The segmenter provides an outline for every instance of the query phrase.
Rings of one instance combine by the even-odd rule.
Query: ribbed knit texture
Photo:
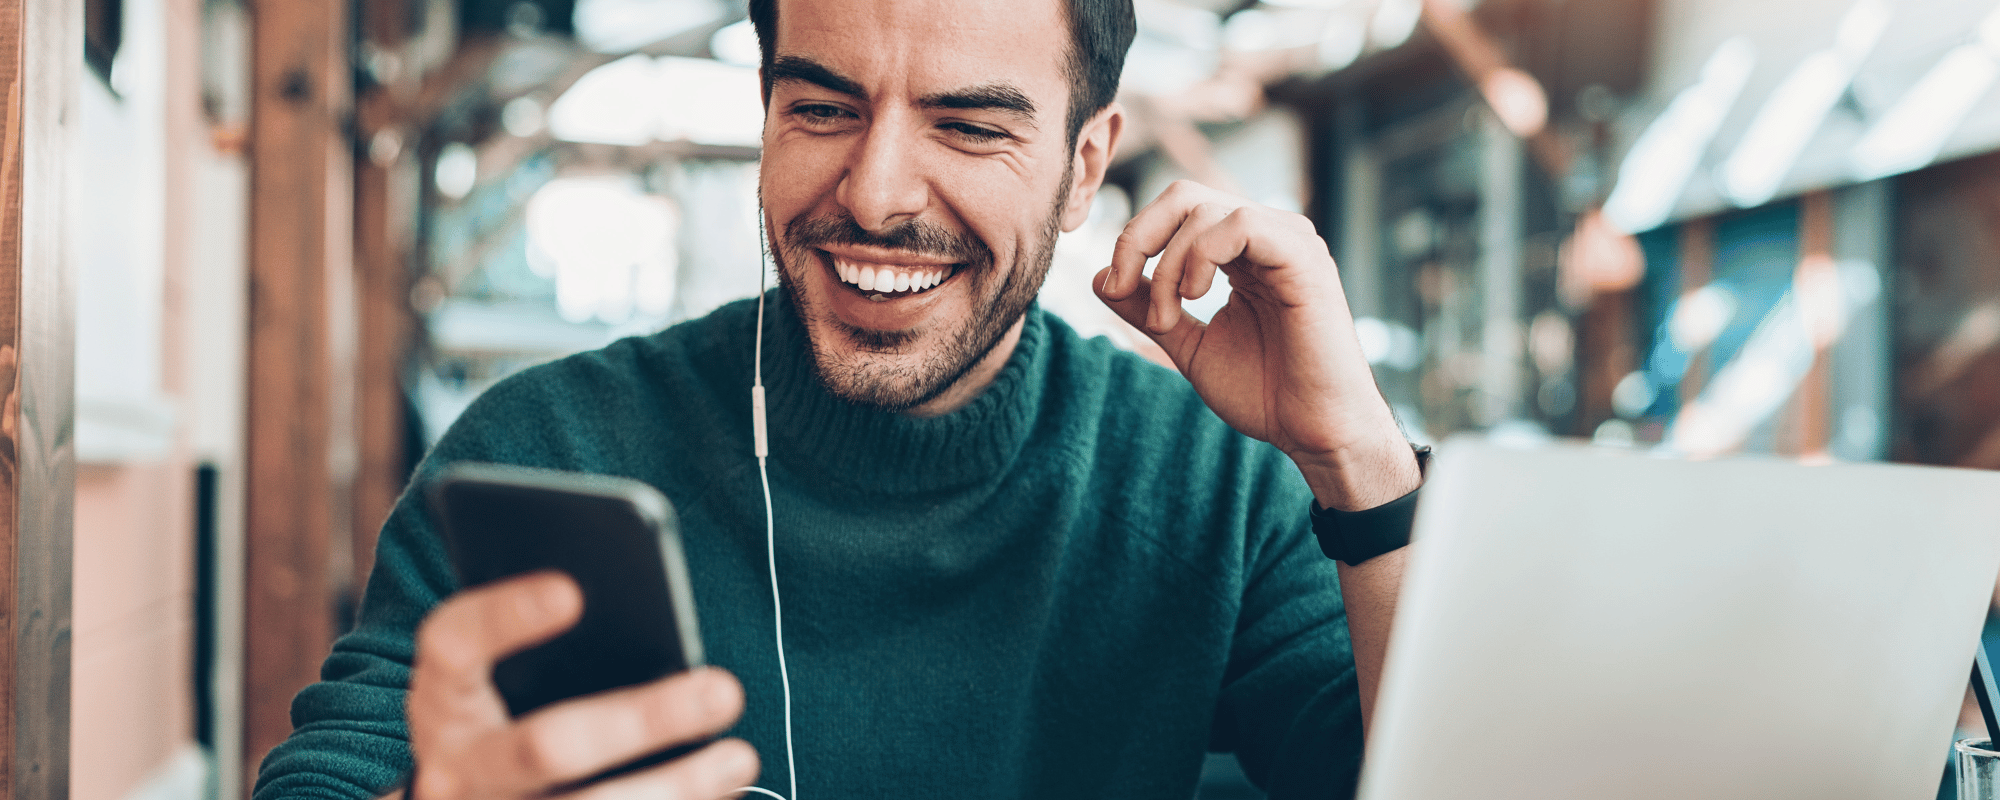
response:
[[[1308,490],[1287,458],[1219,422],[1181,377],[1097,340],[1083,341],[1057,318],[1032,308],[1015,354],[991,386],[963,410],[923,420],[855,406],[829,395],[815,379],[805,339],[781,292],[772,293],[764,342],[778,564],[792,681],[800,799],[1192,798],[1204,751],[1231,751],[1274,799],[1351,796],[1360,758],[1360,731],[1351,656],[1333,562],[1323,558],[1307,527]],[[472,459],[631,476],[657,486],[677,505],[708,658],[746,684],[747,711],[735,731],[763,755],[762,786],[786,792],[782,715],[758,482],[748,419],[755,302],[740,302],[700,320],[524,371],[481,396],[427,458],[415,485],[449,461]],[[343,638],[291,711],[297,732],[265,760],[254,797],[366,798],[393,784],[411,765],[401,707],[417,622],[456,586],[441,546],[415,493],[405,496],[384,528],[357,629]]]

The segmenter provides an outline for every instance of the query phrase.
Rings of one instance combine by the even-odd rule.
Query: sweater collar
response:
[[[1014,352],[990,385],[966,406],[939,417],[919,418],[854,404],[830,394],[817,377],[806,335],[784,290],[773,290],[763,355],[773,458],[804,474],[881,494],[902,494],[969,485],[1003,474],[1021,452],[1032,430],[1035,413],[1041,404],[1048,359],[1046,326],[1038,304],[1031,306]]]

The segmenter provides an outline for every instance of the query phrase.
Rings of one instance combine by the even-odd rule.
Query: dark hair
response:
[[[1073,150],[1082,127],[1095,114],[1115,99],[1125,58],[1136,34],[1136,21],[1131,0],[1061,0],[1068,18],[1070,35],[1065,71],[1070,84],[1070,106],[1066,122],[1069,147]],[[749,0],[749,16],[758,38],[765,75],[769,76],[775,53],[777,0]],[[767,76],[764,91],[768,99],[770,87]]]

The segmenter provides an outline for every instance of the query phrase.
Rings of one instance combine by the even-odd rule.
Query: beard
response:
[[[948,231],[931,223],[914,219],[877,234],[863,229],[846,213],[793,220],[773,254],[782,288],[791,296],[793,313],[808,334],[818,381],[832,394],[850,402],[890,412],[903,412],[933,400],[955,385],[988,356],[1035,299],[1050,267],[1060,227],[1062,200],[1071,181],[1066,171],[1060,192],[1033,247],[1021,253],[1004,275],[996,274],[993,251],[971,233]],[[823,245],[871,246],[951,259],[970,287],[975,309],[966,319],[938,319],[920,329],[886,331],[857,328],[816,306],[802,287],[806,270],[823,269],[816,250]],[[822,340],[814,321],[820,320],[848,345]],[[896,356],[922,352],[928,340],[931,352],[918,363],[897,363]]]

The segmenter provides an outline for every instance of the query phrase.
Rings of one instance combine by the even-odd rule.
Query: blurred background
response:
[[[290,730],[286,705],[351,619],[378,528],[420,454],[480,390],[521,367],[701,315],[758,287],[756,45],[743,0],[84,0],[62,141],[63,239],[74,284],[74,521],[70,626],[70,716],[45,722],[68,742],[69,791],[79,799],[244,797],[258,758]],[[1097,303],[1086,286],[1125,221],[1174,179],[1189,178],[1311,217],[1337,257],[1367,355],[1410,437],[1422,442],[1465,431],[1524,440],[1560,436],[1698,455],[1741,453],[2000,468],[2000,2],[1987,0],[1136,0],[1140,26],[1120,96],[1134,123],[1089,223],[1063,238],[1041,302],[1082,330],[1146,352],[1147,344]],[[1204,797],[1256,797],[1220,758]],[[1227,293],[1191,303],[1205,318]]]

